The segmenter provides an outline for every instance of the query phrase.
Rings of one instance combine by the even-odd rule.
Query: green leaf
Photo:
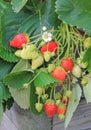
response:
[[[91,102],[91,75],[86,75],[84,78],[86,79],[88,83],[84,86],[83,87],[84,95],[86,99],[87,103]]]
[[[9,51],[4,48],[3,47],[1,43],[0,46],[0,58],[1,58],[8,62],[14,62],[12,63],[18,62],[19,58],[12,52]]]
[[[0,60],[0,80],[2,80],[5,75],[10,72],[14,65],[15,64],[4,61],[1,59]]]
[[[3,106],[4,105],[0,104],[0,123],[2,121],[3,115]]]
[[[12,0],[11,2],[13,10],[14,10],[14,12],[18,13],[24,6],[28,0]]]
[[[21,59],[17,64],[13,67],[12,72],[17,72],[18,69],[20,71],[29,70],[32,72],[32,70],[30,69],[31,65],[30,65],[29,61]]]
[[[3,95],[3,84],[0,80],[0,105],[2,103]]]
[[[25,88],[20,89],[16,89],[16,88],[9,87],[9,90],[14,100],[20,107],[24,109],[28,109],[30,105],[30,87],[23,89]]]
[[[44,111],[40,112],[37,112],[36,108],[35,110],[35,105],[38,101],[38,97],[36,93],[34,92],[36,92],[35,87],[33,84],[33,82],[30,88],[30,109],[35,115],[39,115]]]
[[[1,17],[3,14],[3,13],[7,6],[6,7],[6,2],[5,2],[2,0],[0,2],[0,45],[2,42],[2,32],[1,27],[2,29],[1,24]]]
[[[85,52],[83,56],[83,62],[87,62],[88,64],[87,68],[90,73],[91,73],[91,47],[89,47]]]
[[[11,94],[8,87],[3,84],[3,98],[6,102],[9,98],[10,100]]]
[[[81,87],[77,84],[78,85],[73,88],[71,97],[70,97],[67,109],[65,121],[65,127],[66,129],[68,125],[73,115],[73,114],[75,111],[79,103],[82,93]]]
[[[58,17],[61,21],[62,20],[67,23],[73,26],[77,26],[77,27],[87,31],[91,33],[91,21],[90,23],[91,19],[91,1],[89,0],[79,0],[81,1],[77,0],[57,0],[56,3],[56,11],[58,15]]]
[[[43,2],[42,3],[41,5],[39,1],[38,3],[36,4],[40,6],[39,8],[40,12],[36,11],[39,13],[35,14],[35,12],[32,16],[31,14],[28,18],[27,17],[23,23],[22,21],[22,23],[19,29],[18,28],[18,33],[25,32],[23,33],[28,33],[31,37],[31,35],[35,35],[39,33],[41,33],[42,27],[45,26],[49,29],[52,29],[54,26],[55,28],[58,26],[58,22],[59,22],[57,18],[57,16],[55,12],[55,0],[47,0]]]
[[[0,15],[3,14],[4,9],[5,9],[8,4],[2,0],[0,2]]]
[[[11,73],[7,75],[6,76],[4,79],[4,83],[9,86],[15,88],[19,88],[17,89],[23,88],[25,83],[27,83],[32,79],[33,75],[33,73],[29,71],[21,71],[17,72]]]
[[[58,83],[59,81],[55,79],[49,74],[45,72],[38,70],[37,72],[36,70],[36,75],[37,75],[34,81],[34,86],[38,87],[37,86],[43,87],[49,84],[54,83]]]

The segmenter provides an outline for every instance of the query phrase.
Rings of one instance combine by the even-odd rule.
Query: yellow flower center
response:
[[[46,40],[49,36],[47,35],[49,34],[46,34],[44,36]]]

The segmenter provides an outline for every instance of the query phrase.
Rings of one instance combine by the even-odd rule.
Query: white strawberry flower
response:
[[[48,32],[44,32],[42,36],[42,39],[46,42],[48,42],[52,40],[52,33]]]

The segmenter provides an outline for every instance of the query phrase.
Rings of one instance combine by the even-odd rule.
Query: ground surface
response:
[[[66,130],[64,128],[64,122],[60,122],[56,117],[53,119],[53,128],[51,129],[49,123],[51,122],[46,120],[49,120],[45,117],[47,116],[37,117],[37,118],[33,115],[31,114],[27,111],[25,112],[20,109],[14,105],[10,111],[6,111],[6,113],[4,113],[3,119],[0,126],[0,130]],[[91,130],[91,104],[86,104],[85,100],[82,100],[79,106],[78,107],[76,112],[75,112],[73,117],[68,128],[66,129],[69,130]]]

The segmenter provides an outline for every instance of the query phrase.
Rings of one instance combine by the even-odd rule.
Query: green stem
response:
[[[36,10],[37,8],[37,7],[34,1],[35,0],[31,0],[33,5]]]
[[[36,78],[40,73],[40,70],[34,77],[32,80],[31,79],[29,83],[28,81],[28,85],[30,85]]]
[[[42,36],[41,35],[41,34],[36,34],[38,35],[35,35],[29,38],[32,39]]]
[[[69,25],[66,25],[67,38],[67,44],[68,42],[67,50],[67,54],[66,52],[67,56],[68,57],[69,57],[70,47],[70,38],[71,40],[69,31],[68,26]]]
[[[40,96],[38,96],[38,103],[40,103]]]
[[[41,34],[41,36],[43,32],[42,31],[42,17],[40,9],[38,12],[39,12],[39,18],[40,24]]]
[[[52,87],[50,94],[50,100],[52,100],[52,96],[54,87]]]

